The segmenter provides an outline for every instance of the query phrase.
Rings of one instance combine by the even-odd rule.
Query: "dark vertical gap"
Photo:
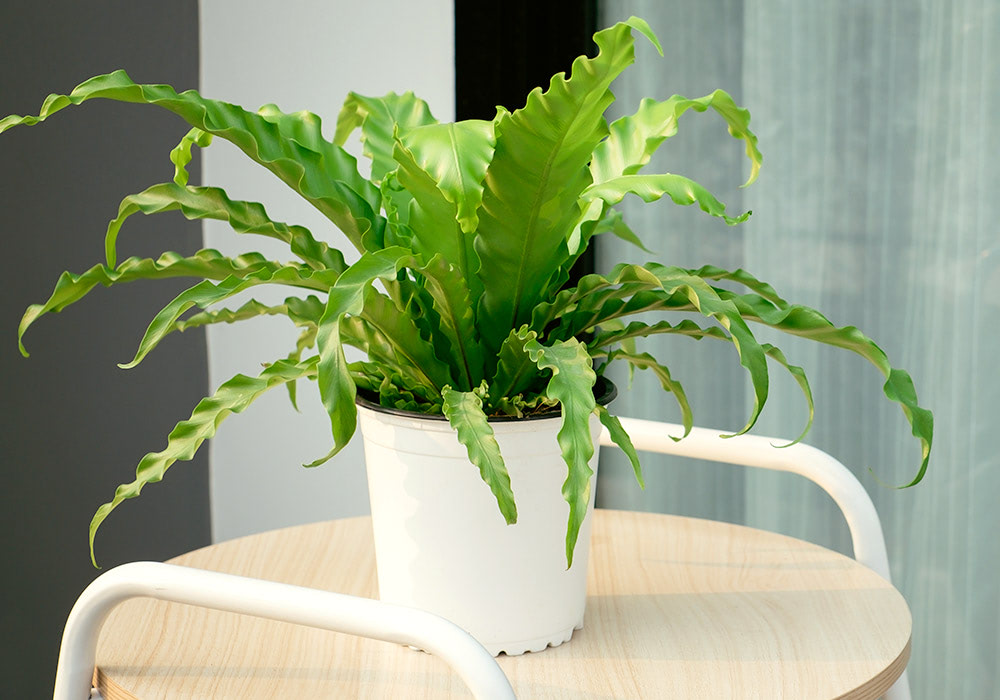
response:
[[[21,358],[13,337],[26,306],[46,300],[63,269],[79,273],[104,261],[103,236],[123,197],[173,177],[169,153],[188,129],[181,120],[157,108],[95,100],[65,110],[38,127],[18,127],[0,135],[0,202],[4,248],[4,292],[0,296],[0,522],[3,555],[0,651],[3,698],[51,698],[60,638],[71,605],[99,571],[90,566],[87,529],[97,506],[110,500],[117,485],[133,479],[136,465],[146,452],[160,450],[175,423],[185,418],[208,390],[206,345],[203,332],[172,334],[138,368],[125,372],[114,365],[131,357],[150,318],[191,282],[170,280],[96,289],[78,304],[39,319],[24,338],[31,357]],[[89,77],[124,67],[137,81],[171,83],[179,89],[198,88],[198,5],[196,0],[162,3],[105,0],[99,3],[55,0],[44,3],[0,3],[0,115],[36,113],[47,93],[65,93]],[[165,559],[210,543],[207,449],[190,462],[178,463],[163,482],[144,489],[141,498],[124,504],[107,519],[97,537],[97,558],[105,570],[125,561]],[[155,257],[167,249],[188,255],[202,246],[201,226],[171,213],[130,219],[122,232],[120,260],[132,255]],[[197,158],[191,178],[200,180]]]
[[[559,71],[569,73],[573,60],[580,55],[595,55],[593,35],[598,29],[597,0],[577,0],[570,2],[547,3],[513,0],[504,3],[502,13],[492,5],[455,0],[456,115],[458,119],[493,119],[498,104],[512,111],[523,106],[529,92],[536,87],[547,89],[551,76]],[[571,270],[571,282],[595,270],[595,256],[591,246],[580,258]]]

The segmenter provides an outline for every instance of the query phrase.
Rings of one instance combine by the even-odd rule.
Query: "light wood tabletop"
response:
[[[810,543],[768,532],[711,521],[662,515],[600,510],[595,512],[585,625],[568,644],[539,653],[497,659],[520,698],[571,698],[575,700],[618,700],[628,698],[878,698],[901,674],[909,658],[911,617],[904,599],[888,582],[853,560]],[[95,680],[106,700],[310,698],[469,698],[472,694],[439,658],[401,646],[282,623],[140,598],[119,605],[102,630]],[[377,594],[370,518],[353,518],[273,531],[218,544],[175,558],[173,563],[369,597]]]

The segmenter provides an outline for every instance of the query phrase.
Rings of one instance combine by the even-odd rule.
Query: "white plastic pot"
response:
[[[518,513],[517,524],[507,526],[490,491],[447,421],[392,412],[359,400],[359,422],[364,440],[373,525],[380,599],[387,602],[420,608],[443,616],[467,630],[492,653],[519,654],[565,643],[583,623],[600,425],[596,415],[590,418],[595,451],[590,466],[595,471],[588,513],[579,534],[572,568],[566,569],[565,540],[569,508],[560,491],[568,471],[556,440],[561,418],[490,421],[510,475]]]

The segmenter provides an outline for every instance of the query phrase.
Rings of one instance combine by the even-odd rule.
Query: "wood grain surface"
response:
[[[618,700],[626,698],[878,698],[902,672],[908,660],[911,619],[905,601],[891,585],[851,559],[806,542],[758,530],[711,521],[641,513],[596,510],[589,575],[589,596],[585,625],[568,644],[539,653],[498,659],[520,698],[564,698],[578,700]],[[121,604],[104,627],[98,652],[97,684],[106,700],[307,698],[470,698],[470,692],[440,659],[404,647],[298,626],[146,599]],[[354,518],[274,531],[214,545],[176,558],[174,563],[370,597],[375,596],[376,583],[370,519]]]

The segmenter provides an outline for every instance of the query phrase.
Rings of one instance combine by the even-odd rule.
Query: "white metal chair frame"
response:
[[[696,427],[680,441],[674,441],[669,436],[683,436],[683,426],[634,418],[620,418],[621,423],[636,449],[640,450],[757,468],[796,473],[814,482],[828,493],[842,511],[850,531],[855,559],[891,582],[890,570],[882,526],[871,498],[858,480],[842,463],[823,451],[802,443],[778,449],[774,447],[788,442],[778,439],[747,434],[725,439],[719,437],[722,431]],[[885,695],[886,700],[912,700],[906,670]],[[606,428],[601,435],[601,445],[610,446],[614,445]]]
[[[85,590],[72,609],[64,630],[57,669],[54,700],[82,700],[90,697],[100,628],[114,607],[130,598],[145,597],[254,616],[362,636],[421,648],[443,659],[456,669],[476,697],[491,700],[514,700],[515,696],[508,680],[492,656],[467,632],[448,620],[425,611],[393,605],[376,600],[181,566],[154,562],[134,562],[115,567],[94,580]]]
[[[62,639],[53,700],[84,700],[91,697],[93,675],[99,630],[116,604],[133,597],[147,597],[300,624],[418,647],[441,657],[454,668],[479,700],[514,700],[513,688],[495,660],[473,637],[453,623],[430,613],[369,599],[162,563],[140,562],[118,566],[95,579],[76,602],[68,618]],[[679,443],[668,436],[684,434],[680,425],[622,417],[621,422],[638,450],[801,474],[821,487],[831,496],[843,512],[851,533],[855,558],[887,580],[891,579],[882,527],[872,501],[860,483],[846,467],[826,453],[802,443],[778,450],[779,439],[747,435],[721,440],[719,431],[696,427]],[[889,700],[911,700],[906,672],[884,696]],[[606,446],[614,445],[605,429],[599,442]]]

